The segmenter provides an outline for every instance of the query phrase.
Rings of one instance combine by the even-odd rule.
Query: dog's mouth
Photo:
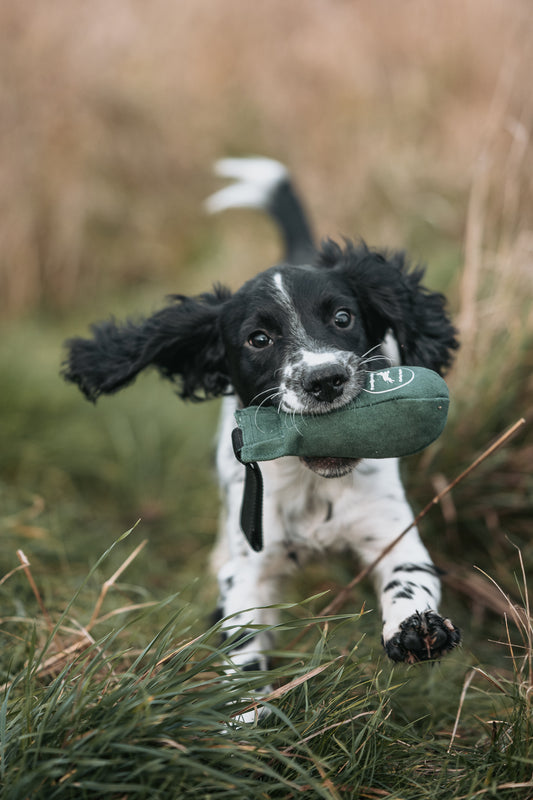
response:
[[[322,477],[329,478],[338,478],[346,475],[353,471],[360,459],[345,458],[337,457],[301,457],[300,459],[308,468]]]

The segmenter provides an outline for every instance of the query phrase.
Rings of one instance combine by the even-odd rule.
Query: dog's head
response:
[[[440,373],[450,364],[452,352],[458,345],[446,310],[444,296],[421,287],[422,269],[409,270],[402,254],[386,256],[348,242],[344,248],[327,241],[313,266],[275,266],[249,281],[234,294],[220,287],[197,298],[175,297],[173,303],[146,319],[120,325],[112,321],[94,325],[92,339],[74,339],[67,343],[69,351],[64,368],[65,379],[76,383],[93,402],[101,393],[112,393],[132,382],[142,369],[152,366],[178,385],[181,397],[188,399],[203,399],[234,391],[243,405],[268,404],[294,414],[322,414],[354,400],[361,388],[365,371],[394,363],[424,366]],[[353,467],[353,463],[329,465],[308,463],[322,474],[342,474]]]

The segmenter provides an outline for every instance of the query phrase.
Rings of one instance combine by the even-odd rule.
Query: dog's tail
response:
[[[313,261],[315,252],[314,239],[309,221],[301,200],[292,183],[290,175],[286,167],[278,161],[263,157],[250,157],[248,158],[224,158],[215,163],[215,173],[224,178],[234,178],[236,182],[216,192],[206,200],[205,207],[209,213],[215,213],[230,208],[252,208],[268,212],[279,227],[285,245],[285,260],[292,264],[305,264]]]

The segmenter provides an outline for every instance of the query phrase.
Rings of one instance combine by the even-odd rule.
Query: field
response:
[[[37,0],[0,7],[0,62],[5,80],[0,90],[0,333],[0,797],[5,798],[292,798],[430,800],[533,797],[533,625],[531,611],[533,487],[533,145],[533,14],[528,0],[453,0],[439,4],[408,0],[401,4],[279,0],[253,5],[242,0],[179,0],[51,3]],[[220,184],[211,171],[217,156],[266,154],[289,164],[320,236],[364,238],[371,246],[401,247],[427,266],[427,284],[446,293],[463,343],[447,379],[452,399],[448,427],[435,445],[402,465],[414,511],[422,509],[520,419],[525,424],[431,507],[420,523],[423,538],[444,575],[443,609],[462,628],[464,645],[437,665],[391,666],[380,651],[378,609],[367,577],[343,593],[360,568],[343,560],[311,565],[284,597],[268,716],[245,729],[234,722],[252,689],[265,681],[259,673],[222,679],[232,641],[223,644],[211,617],[217,589],[206,569],[217,526],[218,502],[213,466],[218,403],[184,404],[152,373],[125,392],[90,405],[59,377],[64,339],[84,332],[93,320],[152,312],[169,292],[196,293],[219,281],[234,287],[281,256],[278,236],[267,219],[248,210],[208,218],[201,204]],[[335,600],[335,614],[321,614]]]

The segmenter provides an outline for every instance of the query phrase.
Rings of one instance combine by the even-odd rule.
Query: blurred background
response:
[[[220,186],[211,169],[220,156],[260,154],[288,164],[320,236],[364,238],[371,246],[407,248],[413,259],[428,264],[427,284],[447,293],[463,345],[448,379],[452,395],[451,421],[438,443],[423,455],[405,460],[406,480],[416,509],[422,506],[518,417],[530,419],[532,398],[533,272],[533,11],[530,0],[449,0],[445,3],[338,0],[271,0],[267,3],[227,0],[50,2],[37,0],[0,6],[0,572],[0,576],[17,565],[16,549],[25,550],[50,606],[58,605],[107,545],[140,520],[133,536],[150,540],[123,593],[145,596],[183,589],[202,612],[215,598],[215,587],[202,575],[217,525],[218,503],[212,463],[218,404],[182,405],[154,374],[143,376],[132,388],[93,407],[59,377],[63,339],[83,333],[94,319],[153,312],[169,292],[199,293],[218,280],[233,287],[281,257],[280,239],[268,219],[249,210],[208,218],[202,201]],[[515,439],[462,484],[424,521],[421,531],[436,560],[449,570],[447,608],[465,632],[466,647],[478,657],[498,658],[486,632],[501,625],[497,598],[473,566],[480,565],[512,596],[517,596],[518,546],[528,569],[532,565],[533,441],[529,423]],[[3,612],[31,613],[30,589],[15,576],[0,587]],[[355,570],[343,563],[309,573],[309,593],[344,584]],[[374,619],[370,646],[380,649]]]

